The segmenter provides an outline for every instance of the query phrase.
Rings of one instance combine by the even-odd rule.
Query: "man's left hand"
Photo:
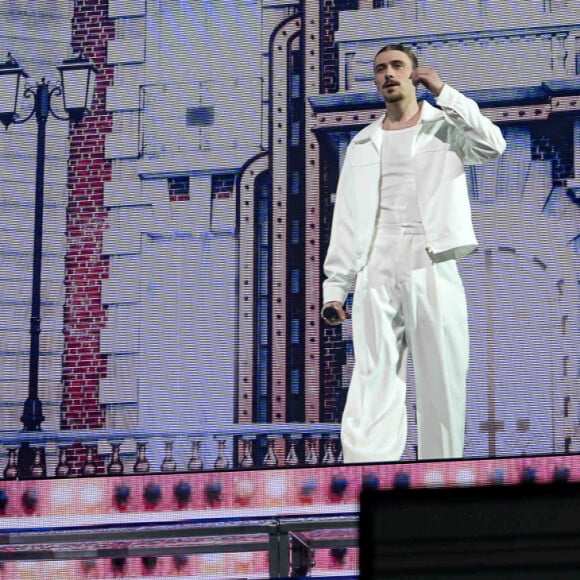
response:
[[[438,96],[443,88],[444,84],[438,74],[433,68],[427,67],[417,67],[412,73],[410,78],[415,86],[421,84],[427,88],[430,92],[436,96]]]

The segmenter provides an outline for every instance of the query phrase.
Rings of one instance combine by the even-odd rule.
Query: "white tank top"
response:
[[[380,212],[379,218],[382,223],[393,224],[402,226],[419,224],[421,220],[417,200],[415,178],[412,168],[411,158],[412,144],[420,125],[398,130],[383,131],[383,138],[381,154],[381,173]]]

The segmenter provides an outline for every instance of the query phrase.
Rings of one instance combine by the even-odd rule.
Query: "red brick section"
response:
[[[102,256],[102,242],[106,216],[104,205],[104,182],[111,180],[111,162],[105,159],[105,134],[112,130],[112,115],[105,110],[106,87],[113,83],[113,67],[106,64],[107,41],[114,38],[114,23],[108,16],[108,0],[75,0],[72,22],[72,46],[75,51],[82,49],[99,69],[91,113],[81,122],[70,126],[70,155],[68,167],[67,244],[65,263],[64,345],[63,364],[63,395],[61,413],[61,429],[96,429],[104,426],[105,414],[99,403],[99,382],[107,373],[107,361],[100,351],[100,334],[106,322],[106,311],[101,302],[102,280],[108,276],[109,267],[108,259]],[[69,459],[76,475],[83,461],[84,451],[81,447],[69,451]]]

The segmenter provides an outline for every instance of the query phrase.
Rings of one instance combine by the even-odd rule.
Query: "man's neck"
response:
[[[383,124],[383,128],[388,129],[401,129],[415,125],[419,121],[421,108],[417,100],[415,99],[408,101],[400,101],[393,103],[386,103],[386,109],[387,113]]]

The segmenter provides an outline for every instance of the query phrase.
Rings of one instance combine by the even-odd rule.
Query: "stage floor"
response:
[[[359,495],[362,488],[483,486],[496,484],[545,483],[555,480],[580,481],[580,459],[575,455],[313,467],[240,470],[0,482],[0,580],[43,578],[95,579],[100,578],[272,578],[308,574],[313,577],[354,577],[358,571],[358,527]]]

